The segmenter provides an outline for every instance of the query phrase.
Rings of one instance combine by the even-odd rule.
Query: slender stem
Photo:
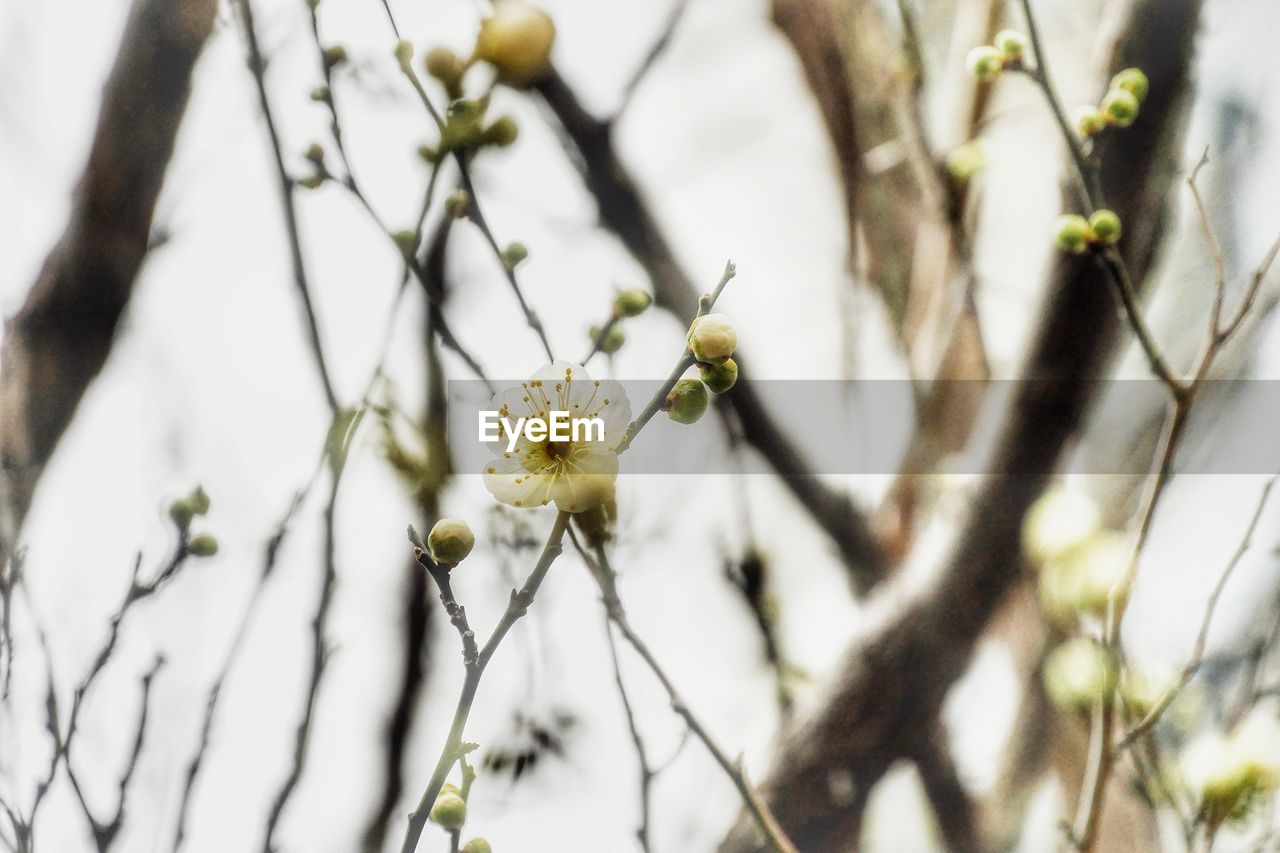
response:
[[[336,413],[340,407],[327,366],[301,247],[298,218],[294,196],[295,183],[289,174],[284,161],[281,140],[266,90],[265,75],[265,63],[256,34],[250,0],[234,0],[241,11],[241,19],[248,48],[248,65],[254,79],[260,106],[268,133],[280,188],[294,280],[304,312],[310,344],[327,402],[332,412]]]
[[[513,590],[506,610],[488,640],[467,664],[464,682],[446,741],[430,779],[414,811],[410,813],[401,853],[412,853],[416,850],[431,809],[453,766],[462,756],[464,730],[485,669],[503,639],[518,620],[527,612],[550,568],[563,549],[563,540],[570,518],[570,513],[560,511],[557,516],[537,563],[519,591]],[[463,634],[470,631],[464,612],[453,597],[451,587],[446,583],[440,590],[441,598],[446,599],[446,607],[454,606],[459,616],[455,624]],[[416,552],[421,563],[424,558],[431,562],[420,545]],[[437,571],[429,571],[433,580],[437,580]]]
[[[772,847],[781,853],[796,853],[797,849],[788,838],[769,808],[747,779],[740,760],[732,761],[716,743],[706,728],[688,706],[647,645],[631,627],[617,591],[615,573],[610,565],[604,545],[595,545],[595,559],[584,560],[600,588],[603,602],[609,619],[643,660],[667,693],[673,710],[678,714],[737,788],[749,813]]]

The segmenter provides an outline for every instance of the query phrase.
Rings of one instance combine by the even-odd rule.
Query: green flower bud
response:
[[[1023,526],[1023,544],[1028,556],[1037,563],[1062,560],[1091,540],[1099,530],[1101,522],[1099,511],[1094,501],[1084,492],[1054,485],[1040,497],[1029,511]]]
[[[705,364],[700,367],[702,380],[713,393],[722,394],[731,389],[737,381],[738,375],[738,368],[736,362],[730,358],[719,364]]]
[[[1113,245],[1119,241],[1122,233],[1121,220],[1115,212],[1108,209],[1100,209],[1090,217],[1089,224],[1095,241],[1104,245]]]
[[[613,313],[619,317],[634,317],[640,315],[650,306],[652,299],[648,292],[638,289],[628,289],[617,293],[613,305]]]
[[[324,147],[317,143],[311,143],[308,147],[304,155],[308,161],[312,162],[318,166],[324,163],[325,155]]]
[[[608,327],[599,345],[600,351],[606,354],[613,354],[620,350],[625,342],[625,335],[622,329],[616,323]],[[593,325],[589,330],[588,336],[593,342],[600,338],[601,328]]]
[[[1144,101],[1149,91],[1149,80],[1146,74],[1139,68],[1128,68],[1119,72],[1111,79],[1110,89],[1120,89],[1128,91],[1136,97],[1139,102]]]
[[[691,327],[688,340],[689,347],[697,361],[708,363],[719,363],[730,357],[735,352],[737,341],[736,333],[725,314],[712,313],[695,319]]]
[[[1097,701],[1108,697],[1114,689],[1116,680],[1115,664],[1109,652],[1096,642],[1083,638],[1075,638],[1067,641],[1053,650],[1045,661],[1044,678],[1046,689],[1051,699],[1062,708],[1072,711],[1086,711]]]
[[[398,41],[394,49],[393,55],[401,66],[407,68],[411,62],[414,54],[414,49],[411,42],[402,39]]]
[[[474,52],[476,58],[493,65],[501,82],[518,87],[525,87],[545,76],[551,69],[551,51],[556,33],[554,22],[546,13],[534,5],[518,0],[500,0],[495,5],[494,14],[481,24]]]
[[[297,180],[296,183],[300,186],[306,189],[313,190],[318,188],[323,185],[326,179],[325,174],[317,173]]]
[[[424,59],[424,69],[432,77],[438,80],[448,88],[452,89],[458,86],[466,69],[464,61],[453,51],[447,47],[439,46],[428,51]]]
[[[596,504],[584,511],[573,514],[573,520],[579,530],[591,545],[600,545],[606,543],[612,539],[613,530],[617,515],[617,505],[615,500],[610,499]]]
[[[329,88],[326,86],[318,86],[310,92],[310,100],[321,103],[326,103],[330,101],[331,95]]]
[[[945,164],[948,175],[958,183],[963,184],[967,182],[985,166],[985,154],[981,145],[978,141],[974,140],[959,146],[948,153]]]
[[[210,557],[216,554],[218,550],[218,543],[215,537],[209,534],[200,534],[190,538],[187,542],[187,550],[193,555],[197,557]]]
[[[174,523],[180,530],[185,532],[189,526],[195,514],[193,506],[190,499],[180,499],[173,502],[169,509],[169,514]]]
[[[313,10],[317,8],[319,4],[320,0],[305,0],[306,4],[309,8]]]
[[[995,48],[1009,61],[1019,60],[1024,56],[1027,45],[1027,38],[1021,32],[1007,28],[997,34],[993,42]]]
[[[1139,100],[1133,93],[1126,89],[1116,89],[1110,91],[1103,100],[1101,108],[1110,124],[1123,128],[1131,126],[1139,115]]]
[[[492,847],[488,841],[481,837],[477,837],[468,841],[461,849],[461,853],[492,853]]]
[[[470,196],[466,191],[461,189],[455,191],[448,196],[445,201],[445,213],[455,219],[462,219],[468,215],[470,206]]]
[[[708,396],[706,387],[700,379],[680,379],[666,398],[665,408],[669,417],[674,421],[684,424],[692,424],[701,418],[708,406]]]
[[[429,819],[443,828],[450,831],[460,830],[466,822],[466,802],[456,794],[447,794],[443,793],[437,799],[429,814]]]
[[[969,72],[980,82],[993,82],[1005,68],[1005,56],[997,48],[987,45],[972,48],[966,56],[966,66]]]
[[[431,165],[438,163],[440,159],[440,153],[432,146],[428,144],[423,144],[417,147],[417,156],[425,163]]]
[[[1091,138],[1104,130],[1107,125],[1107,117],[1101,110],[1092,106],[1083,106],[1076,109],[1074,116],[1076,129],[1082,138]]]
[[[210,498],[201,486],[197,486],[188,499],[196,515],[203,515],[207,514],[210,508],[211,504]]]
[[[506,147],[515,142],[519,133],[518,125],[511,117],[503,116],[494,121],[483,133],[482,142],[499,147]]]
[[[1055,239],[1058,246],[1061,250],[1072,253],[1082,253],[1087,247],[1090,234],[1089,222],[1082,216],[1071,214],[1058,217],[1055,229]]]
[[[394,233],[393,238],[401,253],[407,257],[413,255],[417,247],[417,236],[413,230],[402,230]]]
[[[475,537],[466,522],[451,518],[443,518],[434,525],[428,536],[427,545],[434,560],[439,563],[452,566],[458,564],[470,554],[475,544]]]
[[[346,63],[348,59],[347,53],[342,45],[334,45],[324,49],[322,53],[323,61],[327,69],[332,69]]]
[[[509,268],[513,268],[523,261],[528,258],[528,251],[526,246],[520,242],[511,242],[502,253],[502,259],[504,264]]]

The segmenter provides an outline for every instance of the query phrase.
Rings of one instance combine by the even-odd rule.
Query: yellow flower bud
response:
[[[438,46],[428,51],[424,58],[424,70],[432,77],[438,80],[451,90],[458,86],[466,69],[464,61],[452,50],[447,47]]]
[[[1086,138],[1092,137],[1104,130],[1107,125],[1107,119],[1104,113],[1096,107],[1090,106],[1084,106],[1077,108],[1074,115],[1076,128],[1081,137]]]
[[[428,536],[427,545],[433,559],[440,564],[452,566],[458,564],[468,556],[474,547],[475,541],[474,535],[465,521],[451,518],[444,518],[436,522]]]
[[[1024,56],[1027,44],[1027,37],[1020,32],[1009,28],[998,33],[993,41],[994,46],[1008,61],[1015,61],[1020,59]]]
[[[492,847],[488,841],[481,837],[477,837],[468,841],[461,849],[461,853],[492,853]]]
[[[466,803],[459,795],[451,793],[442,793],[437,799],[429,814],[429,819],[446,830],[453,831],[461,829],[465,823],[467,810]]]
[[[494,9],[494,14],[482,23],[475,47],[475,57],[494,66],[501,81],[511,86],[524,87],[536,82],[551,70],[551,50],[556,34],[555,26],[551,18],[539,8],[522,0],[499,0]]]
[[[697,361],[708,363],[719,363],[730,357],[735,352],[737,341],[736,332],[725,315],[714,313],[694,319],[689,335],[689,347]]]

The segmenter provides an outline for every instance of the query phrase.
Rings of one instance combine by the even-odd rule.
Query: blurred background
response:
[[[392,54],[398,38],[378,0],[320,0],[319,40],[346,50],[332,77],[350,167],[382,228],[338,180],[292,190],[318,336],[339,405],[373,402],[353,438],[333,517],[333,581],[321,637],[325,665],[316,679],[314,622],[325,585],[328,406],[295,282],[276,166],[247,52],[241,3],[217,5],[151,221],[149,245],[106,358],[49,461],[7,559],[21,555],[21,582],[5,587],[9,683],[0,713],[0,799],[20,818],[41,798],[29,841],[43,850],[104,850],[84,811],[110,823],[143,705],[139,683],[162,655],[114,849],[140,850],[183,850],[394,851],[440,750],[463,676],[456,637],[404,538],[406,523],[429,529],[433,512],[467,520],[478,538],[453,587],[483,638],[533,564],[555,512],[498,506],[473,470],[461,470],[426,496],[402,453],[421,453],[430,363],[450,379],[473,378],[462,358],[424,333],[425,299],[387,233],[414,228],[430,171],[416,152],[438,134]],[[875,697],[837,714],[843,687],[899,657],[858,657],[919,601],[948,594],[982,499],[981,471],[992,447],[966,447],[971,421],[1013,417],[981,402],[981,379],[1023,377],[1067,269],[1051,238],[1068,172],[1061,136],[1032,79],[1011,73],[984,87],[966,73],[964,55],[1005,26],[1026,30],[1018,3],[846,0],[542,1],[556,25],[554,85],[494,89],[489,112],[518,122],[516,143],[475,153],[470,178],[494,235],[529,248],[517,278],[557,354],[585,351],[619,287],[655,292],[658,306],[625,323],[626,343],[591,374],[657,381],[681,354],[691,295],[711,289],[729,257],[739,272],[716,307],[736,325],[746,379],[974,380],[972,397],[921,406],[931,476],[817,476],[815,493],[774,474],[622,477],[611,556],[632,623],[715,738],[767,791],[784,825],[805,826],[808,791],[785,767],[847,761],[816,720],[857,722]],[[1150,58],[1153,99],[1103,172],[1125,194],[1126,254],[1169,362],[1188,372],[1202,343],[1214,273],[1183,179],[1208,147],[1199,185],[1222,250],[1232,306],[1280,230],[1280,62],[1272,48],[1280,7],[1262,0],[1091,2],[1034,2],[1064,105],[1096,103],[1126,49]],[[976,623],[931,635],[939,665],[879,674],[897,684],[935,677],[919,699],[940,735],[911,737],[847,798],[857,826],[797,832],[800,849],[935,850],[978,842],[980,849],[1055,850],[1075,811],[1090,726],[1036,698],[1044,656],[1061,636],[1037,604],[1035,577],[1006,531],[982,605],[952,604]],[[466,828],[502,850],[636,850],[640,780],[596,586],[569,548],[488,669],[465,736],[480,745]],[[17,315],[67,225],[131,6],[123,0],[0,4],[0,313]],[[1191,653],[1208,597],[1246,534],[1271,470],[1174,476],[1158,504],[1124,626],[1124,653],[1150,671],[1177,672]],[[1250,546],[1218,601],[1201,668],[1156,732],[1170,754],[1203,729],[1229,725],[1244,667],[1265,687],[1278,600],[1279,502],[1263,507]],[[620,647],[620,669],[652,767],[651,850],[714,851],[738,819],[743,803],[638,658]],[[441,280],[444,317],[491,377],[524,380],[547,361],[480,229],[466,220],[451,227]],[[1154,458],[1166,407],[1158,393],[1140,407],[1116,384],[1071,415],[1048,414],[1065,434],[1047,457],[1117,530],[1134,525],[1146,478],[1092,475],[1111,459]],[[285,171],[305,178],[312,142],[340,175],[327,107],[309,95],[324,82],[307,3],[255,0],[251,10]],[[169,506],[199,484],[212,501],[193,529],[217,536],[217,555],[194,561],[131,612],[77,719],[71,777],[50,770],[49,679],[64,723],[136,574],[152,578],[174,554]],[[1145,804],[1124,764],[1112,784],[1097,850],[1184,849],[1183,826],[1163,803]],[[467,56],[488,3],[390,0],[398,31],[421,53],[440,44]],[[1273,276],[1210,378],[1271,380],[1280,366]],[[1180,451],[1202,471],[1243,440],[1231,430],[1251,402],[1248,383],[1201,397]],[[1106,352],[1079,377],[1150,378],[1108,295],[1062,328]],[[605,145],[665,246],[629,241],[627,210],[582,177]],[[770,461],[734,389],[695,429],[728,433],[747,456]],[[1275,849],[1269,809],[1219,832],[1217,849]],[[922,780],[917,740],[929,741],[958,788],[949,807]],[[565,119],[572,105],[611,125],[587,154]],[[459,178],[447,163],[425,233],[431,235]],[[1017,528],[1039,482],[997,514]],[[265,843],[273,803],[293,772],[298,781]],[[267,548],[303,489],[267,576]],[[206,725],[208,741],[194,786],[183,792]],[[21,832],[0,818],[0,841],[22,850]],[[445,849],[448,836],[430,826],[420,849]],[[233,648],[211,723],[205,710]],[[864,738],[898,743],[871,723]]]

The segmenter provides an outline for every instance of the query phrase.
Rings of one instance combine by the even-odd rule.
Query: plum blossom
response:
[[[523,430],[518,432],[514,449],[506,451],[511,436],[505,425],[499,427],[499,440],[492,446],[499,455],[484,466],[484,484],[497,500],[516,507],[539,507],[554,502],[560,510],[576,513],[586,511],[612,498],[618,470],[618,447],[631,420],[631,405],[620,383],[610,380],[593,380],[584,367],[565,361],[557,361],[538,370],[529,381],[495,394],[490,407],[513,423],[518,418],[539,418],[549,423],[553,411],[568,412],[570,418],[599,418],[605,428],[603,441],[586,429],[575,441],[531,441]]]

